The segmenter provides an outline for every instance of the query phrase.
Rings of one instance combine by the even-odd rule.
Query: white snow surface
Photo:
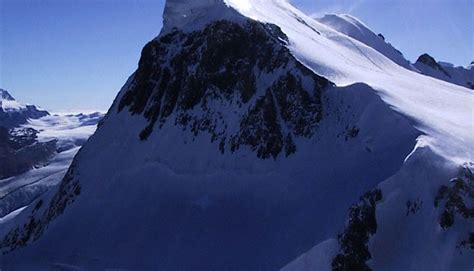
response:
[[[26,110],[26,106],[22,104],[15,100],[0,100],[0,105],[4,112],[17,111]]]
[[[288,37],[290,41],[289,47],[295,57],[308,67],[318,74],[327,78],[340,86],[361,82],[368,84],[377,91],[384,101],[391,105],[396,110],[416,121],[416,126],[426,134],[432,148],[443,156],[460,163],[472,160],[474,149],[474,115],[473,111],[474,93],[470,90],[418,74],[403,68],[372,48],[309,17],[284,0],[270,0],[266,1],[256,0],[225,0],[228,4],[236,9],[245,16],[260,21],[278,25]]]
[[[57,149],[69,149],[81,145],[93,134],[96,129],[98,119],[102,118],[104,114],[97,112],[89,114],[56,114],[47,116],[37,119],[30,119],[27,124],[21,126],[24,127],[32,128],[38,131],[38,141],[43,142],[47,142],[51,140],[57,140]]]
[[[389,43],[388,43],[374,32],[365,24],[358,19],[348,14],[327,14],[320,18],[314,18],[319,22],[328,26],[335,30],[363,43],[379,52],[399,65],[412,70],[416,70],[409,61],[405,59],[403,55]]]
[[[460,163],[472,160],[474,149],[474,115],[473,111],[474,93],[466,88],[460,87],[405,69],[378,51],[387,51],[377,46],[371,47],[349,36],[349,26],[358,27],[362,34],[369,35],[370,30],[362,23],[352,17],[344,17],[343,23],[338,19],[338,24],[325,20],[331,27],[315,20],[294,7],[286,0],[210,0],[206,1],[188,0],[170,0],[166,3],[164,19],[164,32],[175,27],[188,31],[201,28],[205,23],[218,19],[241,20],[241,18],[222,5],[222,1],[246,17],[259,21],[278,25],[289,38],[289,48],[296,58],[316,73],[327,78],[339,86],[345,86],[360,82],[365,83],[375,89],[385,102],[391,105],[394,109],[416,121],[416,126],[427,135],[426,139],[434,150],[450,160]],[[365,43],[370,44],[370,39],[361,38]]]

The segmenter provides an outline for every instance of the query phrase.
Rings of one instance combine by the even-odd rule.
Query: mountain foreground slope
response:
[[[75,270],[280,270],[311,270],[316,267],[325,270],[459,270],[472,267],[474,177],[472,173],[473,131],[472,115],[473,93],[468,89],[418,74],[400,66],[376,50],[305,15],[283,0],[263,1],[211,0],[205,1],[167,0],[164,14],[164,25],[160,35],[144,47],[138,68],[121,90],[99,128],[76,156],[60,186],[0,223],[1,268],[24,270],[46,270],[56,268]]]

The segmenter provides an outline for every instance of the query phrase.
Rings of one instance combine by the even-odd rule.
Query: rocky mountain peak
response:
[[[440,71],[448,77],[451,77],[447,71],[431,56],[428,54],[426,53],[422,55],[417,59],[416,63],[420,63],[428,66],[432,68]]]
[[[437,64],[436,60],[431,56],[429,54],[425,53],[425,54],[420,55],[416,62],[419,62],[432,67],[436,66]]]
[[[201,133],[208,133],[219,148],[222,153],[229,151],[233,152],[244,146],[250,147],[261,158],[275,158],[282,152],[289,155],[295,152],[293,137],[311,137],[322,115],[321,91],[329,84],[328,80],[318,76],[302,65],[292,56],[286,46],[287,38],[278,27],[249,20],[243,24],[225,20],[211,22],[204,29],[187,33],[176,29],[172,32],[162,35],[146,45],[143,50],[138,69],[129,87],[119,103],[119,112],[126,108],[133,114],[143,115],[147,119],[148,123],[139,134],[140,139],[145,140],[154,132],[158,133],[161,128],[168,123],[181,126],[196,136]]]
[[[12,101],[16,100],[9,94],[9,92],[3,89],[0,89],[0,99],[3,100],[7,100]]]

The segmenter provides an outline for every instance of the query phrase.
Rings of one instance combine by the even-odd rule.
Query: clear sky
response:
[[[164,0],[0,0],[0,87],[9,90],[18,100],[39,105],[51,111],[74,111],[107,110],[116,94],[137,65],[141,49],[144,44],[159,33]],[[437,59],[464,66],[474,59],[473,44],[474,34],[474,0],[291,0],[294,4],[308,14],[321,15],[325,13],[349,13],[359,18],[375,31],[383,33],[387,40],[404,53],[407,58],[413,61],[422,53],[428,52]]]

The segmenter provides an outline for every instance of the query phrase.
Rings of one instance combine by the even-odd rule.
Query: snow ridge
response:
[[[227,3],[245,16],[261,22],[277,24],[289,39],[289,49],[296,58],[317,74],[325,77],[339,86],[344,86],[360,82],[366,83],[376,90],[383,100],[392,106],[399,112],[413,119],[420,130],[427,134],[432,148],[443,156],[462,164],[467,161],[471,161],[474,150],[474,139],[471,135],[473,129],[472,116],[472,105],[474,101],[474,93],[465,88],[452,85],[403,68],[392,61],[374,49],[309,17],[285,1],[268,1],[248,0],[249,6],[239,5],[239,1],[228,0]]]
[[[384,37],[380,34],[376,34],[365,24],[358,19],[348,14],[327,14],[320,18],[316,18],[316,20],[334,29],[339,32],[344,34],[359,41],[376,50],[399,65],[408,69],[415,70],[411,63],[403,57],[402,53],[395,48],[389,43],[386,42]]]

